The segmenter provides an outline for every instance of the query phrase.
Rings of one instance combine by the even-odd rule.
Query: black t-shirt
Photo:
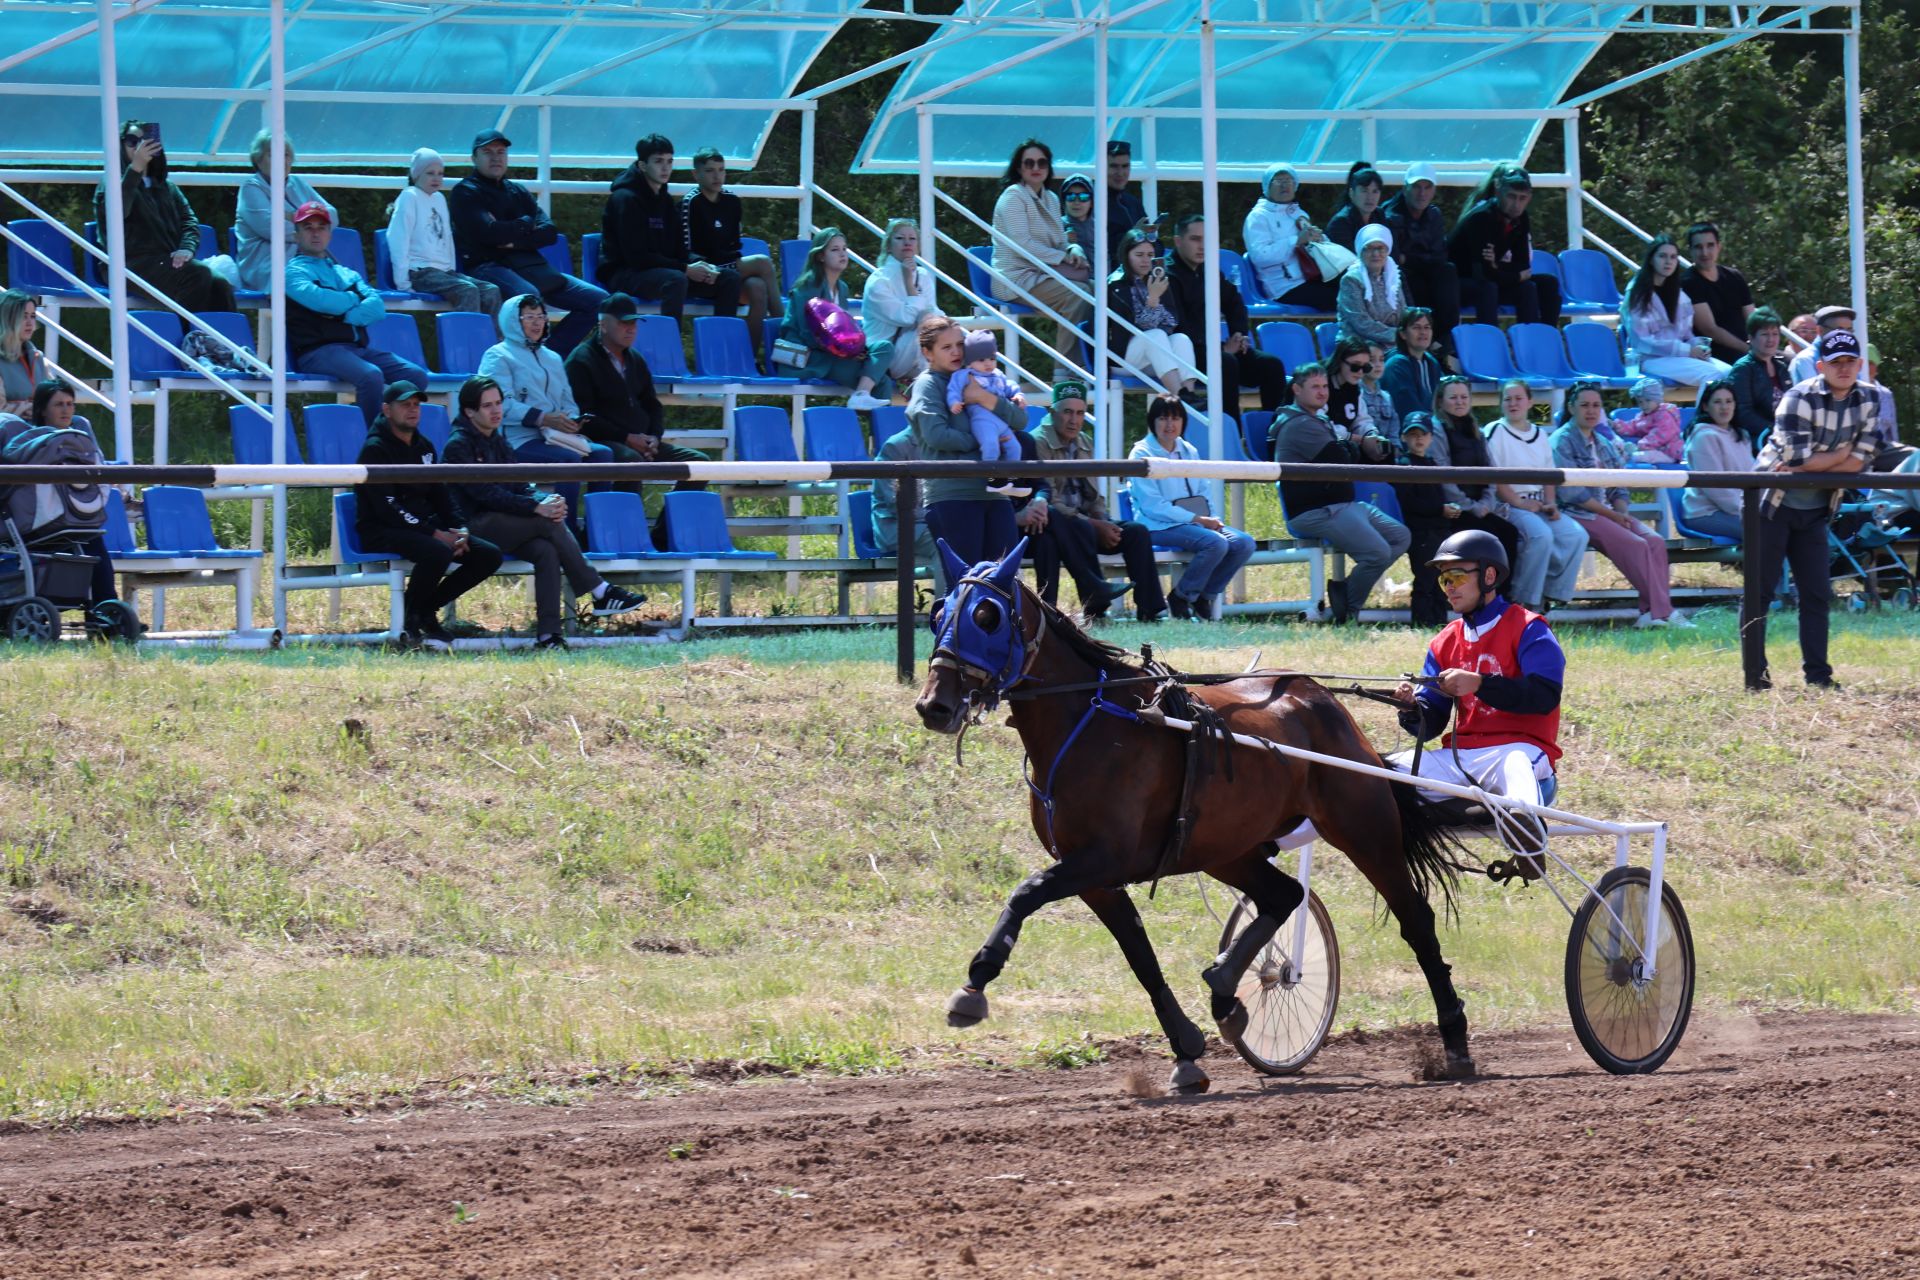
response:
[[[1717,270],[1717,280],[1709,281],[1690,268],[1682,275],[1681,288],[1696,307],[1706,307],[1716,325],[1737,336],[1746,333],[1745,308],[1754,302],[1748,285],[1741,273],[1731,267],[1721,266]],[[1748,353],[1745,344],[1733,347],[1716,340],[1713,349],[1713,357],[1732,363]]]
[[[1328,419],[1344,428],[1350,434],[1356,430],[1360,412],[1360,384],[1356,383],[1331,386],[1329,399],[1325,412]]]
[[[709,201],[696,189],[685,197],[683,203],[683,219],[690,258],[700,260],[716,266],[730,266],[740,261],[743,255],[741,241],[742,205],[738,196],[724,190],[717,201]]]

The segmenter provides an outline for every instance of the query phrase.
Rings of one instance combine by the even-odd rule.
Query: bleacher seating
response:
[[[970,287],[974,293],[998,310],[1015,316],[1036,314],[1035,309],[1023,303],[998,300],[993,291],[994,278],[987,269],[992,264],[993,250],[991,246],[970,246],[967,250]]]
[[[577,275],[577,270],[573,262],[569,237],[563,233],[552,243],[542,247],[540,251],[542,256],[556,270],[569,275]]]
[[[393,272],[385,228],[375,229],[375,274],[372,280],[376,288],[391,305],[421,309],[433,305],[444,305],[436,294],[399,290]]]
[[[252,603],[262,552],[222,548],[213,536],[204,498],[198,489],[154,485],[143,492],[149,544],[144,550],[138,546],[119,490],[107,489],[107,512],[102,534],[121,580],[125,602],[136,608],[140,590],[153,591],[153,605],[145,612],[155,631],[164,630],[164,592],[169,589],[229,585],[235,592],[235,627],[243,632],[253,628]]]
[[[745,320],[739,317],[703,316],[693,318],[694,358],[699,373],[710,379],[747,386],[792,388],[798,385],[794,378],[762,375],[755,360]]]
[[[65,299],[86,299],[81,289],[35,258],[19,244],[8,240],[8,278],[13,287],[24,289],[46,298]],[[76,247],[56,228],[37,219],[10,220],[8,229],[55,263],[72,270]]]
[[[586,494],[583,499],[587,539],[586,558],[596,561],[653,558],[663,554],[653,547],[643,501],[639,495],[627,491],[608,490]]]
[[[473,312],[448,311],[436,314],[435,323],[441,370],[435,371],[439,376],[463,379],[476,373],[485,351],[500,341],[496,317]]]
[[[303,411],[309,459],[314,465],[351,465],[368,437],[368,426],[357,405],[332,403],[307,405]]]
[[[420,415],[416,430],[434,446],[436,459],[443,457],[452,431],[451,419],[447,407],[431,402],[421,402]]]
[[[804,272],[806,259],[812,243],[807,239],[782,239],[779,248],[779,272],[783,292],[791,292]]]
[[[1257,326],[1255,337],[1260,350],[1278,357],[1289,375],[1304,364],[1318,362],[1320,358],[1312,331],[1300,323],[1291,321],[1268,321]]]
[[[1616,331],[1608,326],[1594,322],[1573,322],[1560,331],[1572,365],[1582,376],[1600,379],[1609,389],[1624,390],[1630,387],[1635,379],[1629,376],[1625,368]]]
[[[356,229],[344,227],[334,227],[328,253],[338,265],[353,271],[378,288],[377,281],[368,269],[360,232]]]
[[[1337,344],[1339,327],[1337,322],[1322,322],[1314,326],[1314,335],[1320,358],[1324,362],[1331,362]]]
[[[1513,364],[1525,377],[1541,379],[1558,388],[1568,388],[1581,377],[1568,361],[1560,330],[1557,326],[1541,323],[1519,323],[1510,327],[1507,334],[1512,346]]]
[[[433,371],[429,366],[421,340],[418,324],[412,313],[387,314],[367,328],[369,345],[399,356],[428,371],[428,389],[449,389],[457,386],[470,374]]]
[[[1272,462],[1270,432],[1275,413],[1263,410],[1249,410],[1243,416],[1241,422],[1243,441],[1246,453],[1251,460]]]
[[[1569,314],[1618,314],[1622,297],[1610,259],[1602,251],[1587,249],[1567,249],[1559,255],[1564,311]]]
[[[806,408],[803,414],[803,432],[806,460],[817,462],[864,462],[872,457],[859,421],[857,412],[840,405],[819,405]]]
[[[710,559],[775,559],[773,552],[739,550],[734,547],[723,502],[719,494],[702,490],[676,490],[666,494],[664,516],[667,533],[667,553],[674,555]]]
[[[246,405],[230,405],[228,414],[235,464],[247,466],[272,464],[272,424],[258,411]],[[285,463],[297,465],[305,462],[289,409],[283,408],[279,414],[284,440]]]
[[[1551,391],[1555,385],[1550,379],[1523,374],[1515,367],[1505,332],[1497,326],[1464,322],[1454,328],[1453,333],[1456,351],[1464,373],[1476,382],[1497,387],[1502,381],[1521,377],[1533,391]]]

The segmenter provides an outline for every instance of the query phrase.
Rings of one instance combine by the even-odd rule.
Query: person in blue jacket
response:
[[[326,207],[311,201],[294,212],[297,252],[286,263],[287,345],[295,370],[345,382],[354,387],[357,405],[370,425],[381,414],[383,389],[389,382],[428,383],[428,373],[399,355],[370,346],[366,328],[386,316],[385,306],[377,291],[358,274],[334,261],[328,253],[333,231],[331,215]]]

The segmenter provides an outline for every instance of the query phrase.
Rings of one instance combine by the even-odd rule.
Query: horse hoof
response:
[[[1237,1042],[1245,1032],[1249,1024],[1249,1014],[1244,1004],[1236,998],[1231,1009],[1225,1015],[1216,1019],[1221,1036],[1226,1040]]]
[[[955,992],[946,1004],[946,1017],[949,1027],[962,1028],[972,1027],[985,1020],[989,1013],[988,1001],[984,993],[963,988]]]
[[[1190,1096],[1204,1093],[1210,1088],[1210,1078],[1196,1060],[1184,1059],[1177,1061],[1169,1076],[1168,1087],[1172,1094]]]
[[[1478,1075],[1477,1067],[1474,1060],[1469,1056],[1448,1054],[1444,1071],[1444,1078],[1452,1080],[1463,1080],[1472,1078]]]

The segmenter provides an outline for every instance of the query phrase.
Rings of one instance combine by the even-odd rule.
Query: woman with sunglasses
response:
[[[1091,179],[1085,175],[1075,174],[1064,180],[1059,191],[1063,212],[1063,226],[1070,246],[1075,247],[1091,266],[1094,253],[1094,187]]]
[[[1557,495],[1565,512],[1584,526],[1592,546],[1618,567],[1637,593],[1640,613],[1634,626],[1641,628],[1672,626],[1690,628],[1694,625],[1673,608],[1670,595],[1670,575],[1665,537],[1632,516],[1626,488],[1565,485]],[[1562,468],[1624,470],[1628,462],[1621,447],[1598,429],[1606,415],[1599,383],[1581,381],[1570,389],[1557,431],[1551,437],[1553,460]]]
[[[1002,177],[1003,190],[993,210],[993,296],[1000,300],[1032,303],[1053,310],[1073,325],[1082,324],[1092,312],[1091,300],[1086,285],[1092,272],[1085,252],[1067,243],[1059,197],[1052,189],[1052,150],[1044,143],[1031,137],[1017,146]],[[1067,357],[1078,351],[1077,339],[1066,325],[1056,326],[1054,348]]]
[[[1332,359],[1327,364],[1329,379],[1329,397],[1326,409],[1326,416],[1351,434],[1358,435],[1369,434],[1374,428],[1362,392],[1362,383],[1373,371],[1371,348],[1364,339],[1345,337],[1337,341]]]
[[[1519,536],[1519,555],[1512,572],[1511,594],[1517,602],[1542,614],[1549,599],[1567,601],[1576,591],[1580,565],[1590,539],[1584,526],[1563,513],[1554,484],[1526,483],[1495,483],[1495,494],[1505,507],[1500,514],[1517,528]],[[1523,380],[1511,378],[1500,385],[1502,417],[1486,429],[1487,450],[1493,466],[1545,471],[1558,470],[1547,429],[1531,421],[1532,393]]]

